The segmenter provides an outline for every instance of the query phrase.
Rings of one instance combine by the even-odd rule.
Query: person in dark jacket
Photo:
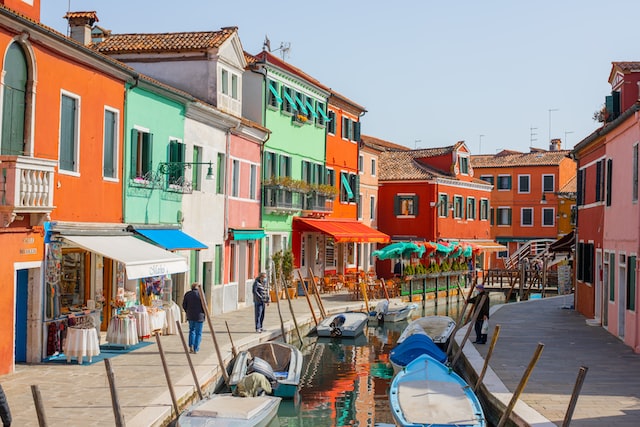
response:
[[[476,287],[478,294],[468,300],[468,302],[474,304],[474,311],[479,310],[474,326],[474,328],[476,335],[476,340],[472,343],[479,344],[485,344],[487,340],[487,334],[482,334],[482,327],[484,320],[489,320],[489,310],[490,306],[489,295],[485,290],[483,284],[479,283]],[[487,296],[481,306],[477,306],[485,295]]]
[[[205,319],[205,314],[200,296],[200,290],[198,282],[191,285],[191,290],[184,295],[182,306],[186,313],[186,315],[189,325],[189,351],[192,353],[198,353],[200,346],[202,335],[203,323]]]
[[[8,402],[7,398],[1,385],[0,386],[0,418],[2,421],[3,427],[11,427],[12,419]]]
[[[263,332],[263,323],[265,312],[265,308],[269,303],[269,294],[266,281],[268,276],[263,271],[255,280],[252,287],[253,298],[254,300],[255,322],[256,332],[260,333]]]

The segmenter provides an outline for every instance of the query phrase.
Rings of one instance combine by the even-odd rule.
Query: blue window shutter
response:
[[[311,104],[308,99],[306,101],[305,99],[305,104],[307,107],[311,115],[315,118],[318,116],[315,110]]]
[[[294,94],[294,97],[297,103],[300,107],[300,111],[302,111],[302,113],[307,114],[307,111],[305,106],[300,97],[300,93],[299,95],[296,91]]]
[[[291,97],[287,91],[286,90],[283,94],[285,98],[288,102],[292,110],[296,110],[297,111],[298,109],[295,102]]]
[[[282,104],[283,100],[282,99],[279,95],[277,90],[276,89],[273,85],[273,82],[270,81],[269,84],[269,88],[271,92],[275,98],[278,104]]]

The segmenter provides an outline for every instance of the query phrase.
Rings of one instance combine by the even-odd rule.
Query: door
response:
[[[602,254],[601,250],[597,250],[596,253],[595,280],[595,287],[594,291],[595,297],[595,319],[602,322],[602,307],[603,303],[602,284],[603,275],[602,258]]]
[[[28,270],[24,269],[16,271],[16,296],[15,319],[15,352],[14,354],[16,363],[26,362],[27,352],[27,320],[28,298]]]
[[[602,301],[602,326],[606,328],[608,324],[608,312],[610,285],[610,254],[605,252],[605,261],[603,267],[603,278]]]

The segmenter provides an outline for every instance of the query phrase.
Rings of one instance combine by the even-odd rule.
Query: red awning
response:
[[[390,236],[361,223],[354,221],[346,221],[319,219],[311,219],[295,217],[293,224],[293,230],[298,231],[317,231],[332,236],[337,243],[348,242],[352,242],[387,243],[391,241]]]

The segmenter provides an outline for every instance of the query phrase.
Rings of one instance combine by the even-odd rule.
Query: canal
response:
[[[270,426],[310,426],[308,427],[394,425],[388,400],[388,391],[393,375],[388,356],[402,331],[408,322],[388,323],[378,326],[374,319],[369,324],[364,334],[354,339],[338,339],[311,337],[306,338],[303,346],[304,362],[300,395],[295,401],[282,401],[278,414],[278,420]],[[461,298],[451,297],[448,302],[441,298],[436,306],[433,300],[427,302],[422,310],[422,301],[417,302],[420,308],[414,314],[414,318],[424,315],[447,315],[456,320],[463,305]]]

